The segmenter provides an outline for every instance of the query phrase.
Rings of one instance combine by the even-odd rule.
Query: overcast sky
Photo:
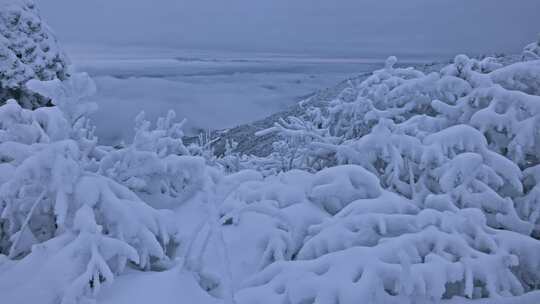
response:
[[[438,53],[453,54],[459,52],[478,53],[503,51],[508,52],[518,52],[526,42],[535,40],[540,29],[540,0],[199,0],[38,0],[42,13],[57,34],[62,43],[70,45],[77,44],[130,45],[184,48],[304,53],[347,56],[364,56],[372,54]]]

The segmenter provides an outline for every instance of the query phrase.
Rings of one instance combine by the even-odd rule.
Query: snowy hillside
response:
[[[362,73],[357,73],[357,76],[351,77],[327,88],[319,89],[302,100],[283,110],[272,114],[262,119],[243,124],[232,128],[221,130],[216,130],[209,134],[213,142],[212,146],[216,155],[223,155],[227,142],[234,141],[238,143],[234,151],[243,154],[250,154],[258,156],[266,156],[273,151],[272,143],[276,140],[276,135],[271,133],[263,136],[251,136],[259,131],[272,127],[275,123],[290,116],[304,116],[307,109],[313,107],[318,108],[322,111],[327,111],[330,104],[333,100],[339,97],[341,92],[348,88],[353,89],[356,84],[361,82],[371,75],[371,71],[380,67],[381,63],[368,72]],[[403,67],[412,67],[424,73],[436,72],[451,62],[439,60],[431,63],[420,63],[420,61],[408,62],[404,63],[400,61],[399,65]],[[497,56],[497,60],[504,66],[514,63],[522,59],[522,55],[514,55],[502,54]],[[194,139],[188,138],[189,142]]]
[[[188,143],[184,132],[185,122],[171,110],[153,123],[142,113],[135,118],[133,137],[117,147],[99,145],[91,115],[96,112],[94,80],[83,72],[67,77],[35,78],[23,83],[25,89],[52,102],[50,107],[37,107],[9,96],[0,107],[0,302],[14,304],[144,304],[148,303],[249,304],[464,303],[469,304],[540,303],[540,41],[527,45],[521,56],[474,59],[460,54],[450,63],[417,69],[397,66],[397,57],[388,58],[383,67],[305,101],[290,115],[250,135],[273,140],[271,154],[255,155],[241,153],[233,137],[225,138],[219,158],[214,152],[212,138],[202,136]]]

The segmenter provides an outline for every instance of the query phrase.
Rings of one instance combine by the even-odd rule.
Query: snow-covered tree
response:
[[[325,167],[332,165],[325,152],[311,147],[310,143],[314,141],[319,142],[327,142],[331,144],[337,144],[340,140],[339,138],[330,136],[328,130],[322,127],[322,123],[317,118],[321,117],[321,113],[314,108],[306,110],[309,115],[307,119],[294,117],[289,117],[288,121],[282,119],[274,124],[271,128],[256,133],[256,136],[261,136],[272,133],[277,133],[280,139],[273,144],[274,152],[270,157],[275,159],[281,168],[276,168],[278,172],[294,169],[313,170],[319,170]]]
[[[55,276],[60,268],[68,269],[58,279],[50,291],[64,303],[78,303],[82,298],[92,296],[100,289],[100,285],[112,283],[114,276],[123,271],[129,261],[143,269],[148,269],[160,262],[168,262],[169,245],[174,243],[175,227],[171,224],[168,211],[155,211],[127,188],[110,179],[95,172],[97,168],[92,160],[96,142],[84,118],[91,106],[80,99],[93,91],[92,83],[86,75],[75,75],[66,82],[55,80],[44,82],[34,81],[27,86],[35,89],[59,105],[33,110],[22,109],[13,99],[0,107],[0,147],[2,180],[0,186],[0,224],[2,228],[0,253],[6,254],[11,258],[26,257],[31,260],[40,255],[43,259],[40,263],[44,268],[36,277]]]
[[[539,135],[538,84],[539,66],[537,61],[519,62],[504,67],[496,58],[488,57],[478,61],[459,54],[453,63],[443,68],[440,73],[425,74],[411,69],[394,68],[396,59],[392,57],[387,60],[385,68],[347,89],[346,95],[356,98],[338,98],[329,103],[327,107],[316,111],[319,115],[314,119],[307,115],[289,120],[300,122],[295,124],[281,124],[260,133],[276,132],[291,142],[296,138],[306,138],[295,146],[283,146],[281,150],[276,149],[271,159],[289,159],[302,160],[314,155],[325,156],[320,166],[310,166],[315,170],[337,164],[358,164],[375,174],[384,188],[414,200],[417,205],[438,208],[445,202],[448,209],[477,207],[486,213],[489,225],[518,231],[529,234],[536,222],[526,222],[530,215],[521,208],[524,187],[521,182],[521,170],[538,164],[540,147],[538,143]],[[316,126],[320,132],[314,135],[298,126]],[[291,166],[280,169],[302,168],[306,162],[290,162]]]
[[[522,57],[524,61],[529,60],[536,60],[540,59],[540,34],[539,34],[536,42],[533,42],[529,44],[524,47]]]
[[[523,171],[524,177],[523,176],[524,195],[516,199],[516,204],[520,215],[534,226],[533,234],[536,238],[540,238],[540,165],[527,168]]]
[[[539,279],[540,263],[533,257],[533,253],[540,248],[540,242],[529,237],[513,232],[492,229],[488,226],[483,213],[476,208],[451,211],[421,210],[410,200],[379,188],[376,176],[358,166],[337,166],[320,172],[310,178],[312,188],[307,190],[311,203],[324,204],[324,209],[336,214],[325,218],[318,224],[311,224],[304,242],[293,260],[281,260],[273,263],[247,281],[236,297],[238,303],[357,303],[358,299],[371,303],[431,303],[454,297],[473,299],[521,295],[535,287]],[[287,214],[287,209],[281,209],[283,213]]]
[[[519,217],[512,199],[522,194],[521,172],[518,166],[502,156],[488,149],[486,140],[479,131],[466,125],[456,125],[426,137],[424,142],[428,147],[424,156],[422,169],[426,172],[427,177],[423,177],[426,186],[433,195],[426,198],[425,204],[430,207],[445,210],[455,210],[459,208],[477,208],[483,211],[487,219],[488,225],[497,228],[503,228],[527,234],[532,232],[532,225]]]
[[[25,108],[34,108],[50,104],[50,99],[26,88],[25,83],[32,79],[38,79],[43,81],[56,79],[65,80],[68,76],[68,66],[69,62],[66,56],[60,48],[53,33],[41,18],[35,4],[29,0],[22,1],[0,1],[0,100],[4,102],[13,97]]]
[[[450,105],[435,99],[433,105],[440,114],[449,121],[471,125],[484,132],[491,150],[511,159],[522,167],[527,167],[538,163],[539,159],[538,151],[539,146],[538,139],[540,111],[537,86],[539,82],[538,73],[540,69],[539,62],[535,61],[515,64],[496,70],[487,74],[475,72],[471,67],[471,60],[464,56],[458,56],[454,65],[448,67],[446,72],[452,69],[461,71],[461,77],[469,79],[474,88],[469,94],[461,98],[454,104]]]
[[[205,161],[202,157],[192,156],[182,141],[183,134],[182,127],[184,122],[177,123],[173,122],[176,114],[171,110],[166,117],[159,118],[154,129],[151,128],[151,123],[144,119],[144,113],[139,114],[136,119],[136,125],[133,143],[123,148],[112,151],[105,156],[100,162],[100,173],[111,178],[124,185],[157,207],[170,207],[188,199],[204,186],[206,177],[205,170]]]

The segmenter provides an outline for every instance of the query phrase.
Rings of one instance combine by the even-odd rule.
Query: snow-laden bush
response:
[[[538,88],[540,81],[538,74],[540,70],[540,61],[518,63],[499,69],[487,74],[478,73],[470,68],[470,60],[464,56],[458,56],[454,65],[449,67],[455,67],[463,78],[468,79],[475,87],[471,93],[459,99],[455,104],[451,105],[435,100],[433,105],[444,119],[457,123],[469,124],[483,132],[486,137],[490,149],[510,159],[523,168],[536,164],[540,161],[538,134],[540,127],[540,98]]]
[[[356,303],[360,300],[369,303],[431,303],[454,297],[461,300],[518,296],[536,289],[540,281],[540,265],[533,255],[540,247],[539,235],[540,139],[539,61],[530,60],[507,65],[495,58],[473,59],[459,54],[453,63],[434,73],[426,74],[411,68],[395,68],[396,58],[389,58],[385,67],[359,83],[354,83],[334,100],[318,108],[309,108],[303,116],[281,121],[258,134],[276,133],[280,140],[272,155],[252,163],[266,165],[266,172],[281,172],[264,179],[241,184],[225,203],[237,226],[248,221],[246,213],[271,214],[273,219],[283,219],[275,224],[260,223],[277,246],[263,246],[275,256],[264,270],[255,273],[235,295],[238,303]],[[298,177],[295,168],[315,172],[288,183],[299,186],[289,189],[283,177],[291,174]],[[297,210],[303,210],[311,220],[294,223],[299,218]],[[315,206],[319,212],[306,207]]]
[[[283,119],[275,123],[273,127],[256,133],[257,137],[276,132],[280,134],[281,139],[273,144],[273,152],[269,157],[278,168],[274,169],[278,172],[294,169],[300,169],[309,171],[321,169],[335,164],[329,162],[324,152],[311,147],[310,143],[314,141],[335,144],[340,143],[339,138],[334,138],[329,135],[329,130],[325,128],[321,128],[321,123],[316,119],[322,116],[319,110],[315,108],[312,108],[307,111],[308,118],[289,117],[287,122]]]
[[[536,140],[527,140],[523,138],[536,138],[538,110],[538,94],[540,63],[536,61],[522,62],[503,67],[495,58],[488,57],[481,60],[472,59],[462,55],[456,57],[455,62],[445,67],[440,71],[428,74],[412,69],[394,68],[395,57],[389,58],[385,68],[375,72],[365,80],[346,89],[348,96],[356,96],[356,98],[337,98],[322,108],[309,109],[303,117],[293,117],[259,133],[261,135],[273,132],[285,139],[286,144],[271,157],[278,159],[283,158],[290,166],[283,169],[308,167],[312,169],[328,167],[337,163],[335,157],[320,149],[320,144],[329,144],[340,145],[349,140],[356,140],[370,133],[377,124],[383,119],[391,120],[400,132],[422,140],[425,136],[456,124],[468,124],[486,133],[488,143],[497,152],[509,157],[523,166],[524,159],[535,161],[538,146]],[[318,156],[319,166],[310,166],[310,160]]]
[[[448,209],[452,205],[460,208],[477,207],[486,212],[489,224],[497,228],[503,227],[528,234],[536,224],[523,208],[515,205],[523,203],[524,188],[521,182],[522,170],[538,164],[540,159],[540,102],[538,94],[540,68],[539,61],[518,62],[505,67],[494,58],[489,57],[479,60],[460,55],[438,73],[425,74],[410,68],[394,68],[396,58],[388,58],[385,68],[349,88],[342,94],[353,98],[338,97],[323,108],[313,109],[299,119],[294,117],[260,133],[277,132],[286,144],[283,149],[275,151],[269,158],[278,163],[284,159],[289,165],[278,167],[276,171],[305,167],[315,170],[340,164],[358,164],[377,175],[383,187],[416,201],[416,205],[433,207],[444,203]],[[537,207],[526,207],[531,210]]]
[[[370,133],[374,126],[382,119],[389,119],[395,122],[404,124],[403,129],[405,133],[413,136],[422,137],[431,132],[442,129],[448,125],[445,121],[429,118],[436,113],[431,106],[432,100],[439,99],[451,103],[470,92],[471,88],[467,82],[456,77],[442,76],[436,73],[426,75],[422,72],[409,68],[394,68],[397,58],[391,57],[387,60],[385,68],[374,72],[371,76],[360,83],[354,85],[328,104],[325,109],[310,109],[304,117],[290,117],[291,123],[283,122],[271,128],[258,133],[262,135],[272,132],[277,133],[287,141],[289,148],[284,151],[276,151],[273,156],[287,159],[292,168],[308,167],[312,169],[321,169],[339,163],[335,155],[321,148],[329,144],[336,145],[342,145],[345,141],[360,138]],[[319,166],[312,166],[314,162]]]
[[[468,210],[456,214],[425,211],[414,216],[386,215],[374,215],[350,219],[350,224],[341,229],[329,228],[320,233],[327,233],[326,239],[313,240],[323,248],[313,247],[313,254],[321,254],[331,250],[338,250],[315,259],[274,263],[246,283],[246,288],[240,291],[237,297],[240,303],[355,303],[360,299],[369,303],[431,303],[456,296],[460,296],[475,299],[487,297],[493,298],[520,295],[529,290],[529,285],[520,280],[526,279],[535,285],[538,279],[538,263],[531,256],[531,252],[539,249],[537,242],[519,235],[508,235],[504,232],[493,231],[482,223],[482,214],[475,210]],[[343,235],[355,241],[341,244],[336,248],[328,248],[332,242],[341,240]]]
[[[266,183],[250,182],[238,188],[234,198],[251,203],[239,209],[259,213],[273,205],[273,218],[283,218],[283,227],[273,228],[274,233],[281,233],[278,254],[274,251],[274,262],[245,282],[236,295],[237,303],[357,303],[358,299],[370,303],[430,303],[457,296],[471,299],[520,295],[534,288],[540,278],[540,264],[533,253],[540,249],[540,242],[518,233],[490,228],[483,213],[476,208],[442,211],[419,208],[410,200],[382,189],[376,182],[376,176],[357,166],[348,165],[325,169],[313,175],[295,175],[306,188],[286,191],[287,185],[281,185],[286,179],[267,178]],[[299,214],[295,207],[307,204],[318,206],[323,213],[306,212],[312,220],[292,224]],[[246,217],[237,219],[236,225],[241,226]],[[298,180],[289,179],[291,186],[298,184]],[[277,186],[274,191],[268,192],[271,184]],[[289,197],[284,193],[298,193]],[[251,199],[241,197],[250,194]],[[311,209],[302,206],[304,212]]]
[[[375,175],[359,166],[346,165],[325,169],[314,174],[295,170],[262,179],[254,174],[240,173],[232,179],[243,180],[228,196],[222,206],[224,233],[229,241],[234,278],[240,281],[251,273],[251,278],[238,286],[235,298],[237,303],[357,303],[358,299],[371,303],[431,303],[454,297],[462,297],[472,299],[517,296],[536,288],[540,278],[540,264],[533,254],[540,249],[540,242],[518,233],[490,228],[483,212],[476,208],[436,210],[419,206],[414,201],[380,188]]]
[[[57,106],[32,110],[22,109],[13,99],[0,107],[0,165],[2,176],[0,187],[0,252],[14,258],[34,259],[41,255],[40,267],[46,269],[36,275],[40,278],[57,277],[50,292],[65,303],[74,303],[100,290],[100,284],[111,284],[115,274],[121,273],[128,262],[143,269],[149,269],[158,262],[167,262],[169,246],[174,243],[175,228],[170,221],[171,214],[165,211],[156,211],[142,201],[129,189],[106,177],[96,173],[97,167],[93,158],[96,141],[88,127],[85,116],[92,106],[80,101],[93,91],[92,83],[86,75],[75,75],[64,83],[57,80],[45,82],[33,81],[27,85],[52,100]],[[68,260],[58,261],[59,255]],[[60,274],[55,273],[60,269],[66,269]]]
[[[525,195],[516,199],[516,203],[519,214],[526,220],[534,225],[534,235],[536,238],[540,238],[540,165],[527,168],[523,172],[524,176],[523,179],[524,191]]]
[[[154,129],[151,127],[151,123],[144,119],[144,112],[138,115],[136,119],[135,135],[132,143],[124,148],[118,149],[110,152],[101,160],[99,172],[104,175],[109,177],[124,185],[157,207],[172,207],[188,199],[204,187],[206,178],[205,169],[206,164],[204,158],[190,155],[189,149],[184,146],[182,139],[184,135],[182,129],[184,122],[174,123],[176,114],[170,110],[166,117],[159,118]]]
[[[494,227],[501,227],[529,234],[533,226],[519,218],[510,197],[515,197],[522,194],[521,170],[511,161],[488,149],[487,142],[479,131],[467,125],[456,125],[430,135],[420,141],[414,137],[392,131],[395,126],[383,120],[367,135],[349,145],[328,148],[335,149],[340,162],[361,165],[379,177],[378,181],[385,188],[415,201],[416,205],[443,210],[456,210],[462,208],[479,208],[486,212],[490,224]]]
[[[238,186],[234,186],[220,206],[220,211],[223,215],[221,219],[222,223],[229,228],[230,234],[241,234],[248,233],[253,240],[250,250],[255,251],[249,258],[251,268],[243,271],[252,274],[277,261],[291,260],[302,245],[303,239],[307,233],[308,226],[319,222],[328,215],[315,204],[311,203],[308,199],[307,194],[311,186],[312,175],[303,171],[294,170],[275,176],[270,176],[264,179],[258,174],[249,174],[250,171],[246,170],[225,178],[228,179],[243,180]],[[233,246],[230,250],[235,250]]]
[[[42,21],[37,8],[32,1],[26,0],[22,1],[0,1],[0,101],[4,102],[11,98],[16,99],[24,108],[34,108],[50,104],[50,99],[28,89],[24,84],[30,79],[48,80],[58,79],[65,80],[68,76],[68,66],[69,62],[66,56],[59,47],[55,37],[46,24]]]
[[[536,42],[533,42],[529,44],[524,47],[522,56],[523,60],[536,60],[540,59],[540,34],[539,34]]]

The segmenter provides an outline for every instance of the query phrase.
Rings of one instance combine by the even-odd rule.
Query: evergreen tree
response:
[[[59,47],[56,38],[45,22],[41,19],[37,6],[30,0],[22,1],[4,1],[0,3],[0,100],[4,102],[12,97],[25,108],[32,109],[42,106],[51,105],[50,99],[29,90],[25,85],[28,80],[35,79],[44,81],[56,79],[64,80],[69,76],[68,67],[69,61],[67,57]]]

